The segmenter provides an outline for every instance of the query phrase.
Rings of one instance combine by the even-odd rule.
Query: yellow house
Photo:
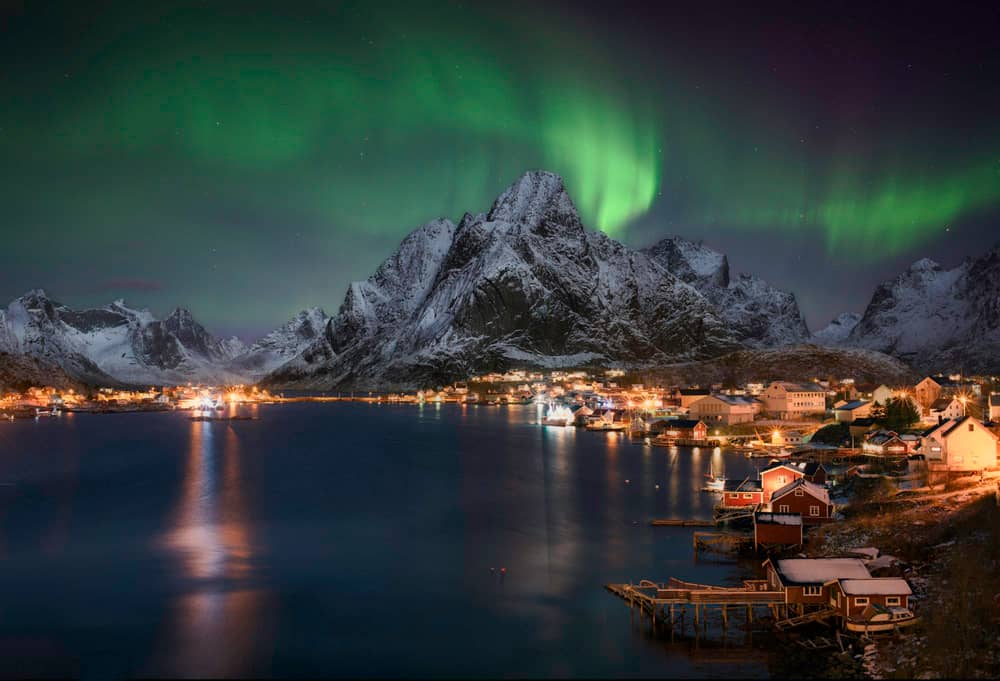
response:
[[[801,384],[782,381],[776,381],[771,383],[761,396],[766,412],[781,419],[792,419],[810,415],[824,415],[826,408],[826,392],[822,387],[814,383]]]
[[[957,471],[978,471],[997,468],[997,459],[998,437],[974,418],[966,416],[956,420],[945,421],[922,434],[920,450],[926,457],[929,467],[936,470]]]

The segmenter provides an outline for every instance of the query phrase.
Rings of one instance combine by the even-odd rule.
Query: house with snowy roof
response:
[[[828,491],[825,487],[808,481],[803,478],[799,478],[771,494],[768,510],[780,513],[801,513],[804,525],[813,525],[828,522],[833,519],[834,511],[834,506],[831,502]]]
[[[763,562],[767,582],[770,589],[783,592],[785,604],[801,613],[808,609],[816,609],[828,607],[830,587],[830,582],[843,579],[870,579],[871,575],[862,560],[858,558],[795,558],[791,559],[768,559]]]

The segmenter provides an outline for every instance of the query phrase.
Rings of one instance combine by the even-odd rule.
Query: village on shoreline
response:
[[[180,386],[130,390],[101,388],[79,391],[39,387],[0,393],[0,419],[59,417],[62,413],[189,412],[192,420],[256,419],[260,404],[355,401],[387,405],[460,405],[464,408],[527,407],[536,409],[539,427],[611,431],[640,444],[667,447],[725,447],[765,461],[756,478],[730,479],[708,473],[703,491],[718,496],[712,521],[678,518],[650,519],[655,526],[712,526],[712,531],[693,531],[694,554],[742,553],[763,560],[761,579],[750,579],[739,587],[695,584],[664,575],[606,587],[644,617],[654,633],[683,636],[692,621],[695,637],[706,632],[710,618],[725,631],[735,609],[745,608],[745,629],[764,626],[803,650],[828,650],[828,674],[885,677],[898,673],[935,679],[958,667],[968,674],[1000,672],[1000,656],[971,642],[996,634],[1000,624],[1000,465],[1000,380],[996,377],[928,376],[912,385],[862,385],[849,378],[798,382],[772,380],[731,387],[720,385],[659,386],[646,384],[620,370],[494,373],[435,389],[404,392],[283,395],[253,386]],[[992,625],[967,624],[967,640],[942,652],[934,649],[942,628],[974,620]],[[964,551],[981,551],[995,565],[988,579],[974,579]],[[963,579],[967,593],[955,594],[948,580]]]

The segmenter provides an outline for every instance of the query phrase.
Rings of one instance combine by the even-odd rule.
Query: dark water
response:
[[[676,577],[735,584],[746,567],[694,560],[690,529],[649,527],[653,517],[710,517],[713,496],[698,491],[711,460],[733,477],[751,469],[746,458],[711,450],[665,449],[627,443],[621,435],[539,427],[535,407],[385,406],[344,403],[260,406],[261,420],[198,424],[180,413],[84,415],[0,424],[0,675],[115,677],[122,676],[674,676],[767,675],[761,652],[715,651],[650,637],[647,627],[631,626],[628,607],[601,588],[607,582]],[[489,568],[508,568],[502,582]]]

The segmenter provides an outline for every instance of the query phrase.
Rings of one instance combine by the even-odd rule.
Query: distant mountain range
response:
[[[1000,243],[981,256],[967,259],[955,268],[946,270],[931,259],[920,259],[894,279],[878,285],[863,315],[843,314],[814,336],[817,342],[835,347],[865,348],[889,354],[924,371],[1000,372]]]
[[[1000,314],[998,248],[947,273],[931,261],[920,261],[895,280],[879,287],[864,315],[843,315],[826,328],[811,336],[793,295],[748,274],[731,275],[726,256],[701,244],[673,236],[642,250],[633,250],[599,232],[585,229],[560,177],[539,171],[526,173],[497,199],[487,213],[465,215],[457,225],[440,218],[414,230],[368,280],[351,284],[337,314],[331,318],[318,308],[309,309],[248,347],[238,339],[215,339],[183,308],[158,321],[149,311],[129,308],[120,300],[101,308],[75,311],[48,298],[42,290],[30,291],[0,311],[0,363],[0,379],[56,367],[70,379],[100,385],[258,382],[274,388],[331,389],[387,389],[442,384],[468,375],[519,366],[550,367],[613,365],[646,368],[693,363],[723,357],[780,367],[780,354],[751,352],[784,348],[801,367],[811,355],[818,365],[859,360],[858,353],[836,348],[862,348],[866,371],[875,374],[881,361],[888,377],[905,369],[880,351],[925,368],[981,369],[996,365]],[[974,338],[983,350],[969,348]]]

